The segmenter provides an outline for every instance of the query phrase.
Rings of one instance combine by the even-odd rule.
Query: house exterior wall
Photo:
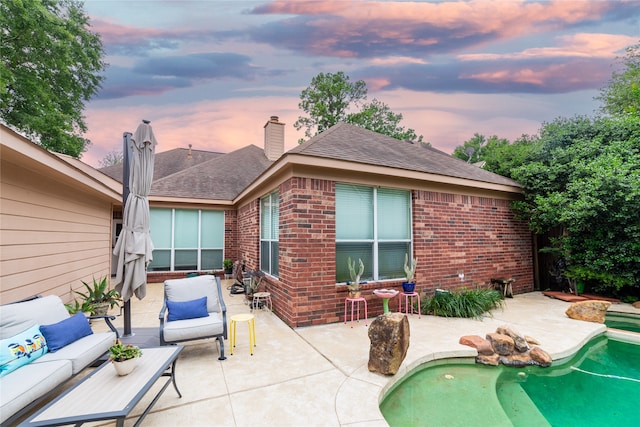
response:
[[[419,259],[416,276],[417,290],[431,297],[436,288],[453,289],[482,287],[492,277],[515,277],[514,292],[521,293],[533,290],[533,267],[531,237],[525,222],[516,220],[507,200],[442,192],[412,190],[414,256]],[[315,178],[291,177],[280,186],[279,278],[266,276],[268,290],[272,295],[275,311],[289,326],[298,327],[342,321],[344,313],[344,300],[347,295],[346,286],[335,283],[335,181]],[[251,250],[243,252],[257,261],[259,253],[252,242],[259,241],[258,203],[239,215],[239,227],[246,236],[253,235],[255,240],[249,241],[241,237],[241,249],[246,244],[252,245]],[[363,294],[368,300],[369,317],[382,314],[382,303],[371,291],[378,288],[393,288],[401,290],[401,280],[372,282],[362,286]],[[465,281],[460,280],[458,272],[465,272]],[[391,300],[390,305],[394,310],[398,300]]]
[[[81,281],[92,282],[93,277],[99,278],[109,275],[111,254],[111,202],[82,191],[77,187],[56,180],[32,170],[27,173],[24,166],[9,162],[3,157],[1,165],[0,200],[0,249],[1,253],[0,282],[0,302],[4,304],[39,294],[44,295],[56,294],[67,303],[76,298],[73,290],[84,288]]]

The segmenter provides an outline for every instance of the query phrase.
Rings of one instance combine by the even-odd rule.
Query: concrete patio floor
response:
[[[506,307],[481,321],[469,319],[409,316],[411,338],[407,355],[398,374],[389,376],[369,372],[367,366],[369,351],[368,329],[362,320],[351,327],[342,323],[293,329],[284,324],[276,315],[264,310],[255,310],[257,341],[253,357],[249,352],[247,323],[238,324],[236,348],[233,355],[229,355],[229,340],[225,341],[226,361],[218,361],[218,346],[214,340],[187,342],[176,366],[177,383],[184,397],[179,398],[172,386],[167,389],[142,424],[150,426],[383,426],[387,425],[378,407],[382,394],[412,368],[432,359],[451,357],[475,357],[475,350],[457,343],[461,335],[484,335],[505,324],[523,334],[536,338],[554,360],[570,356],[590,339],[606,330],[605,325],[569,319],[564,313],[570,304],[535,292],[506,299]],[[142,328],[158,328],[158,313],[162,304],[162,284],[149,284],[146,298],[140,301],[134,298],[131,303],[133,333]],[[250,311],[242,295],[230,295],[223,280],[224,296],[229,316]],[[125,422],[126,426],[132,425],[153,394],[149,394]],[[393,312],[397,309],[397,300],[389,303]],[[115,322],[122,332],[122,316]],[[95,423],[94,425],[112,425],[116,423]]]

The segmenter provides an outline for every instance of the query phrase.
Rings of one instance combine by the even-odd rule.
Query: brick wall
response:
[[[531,235],[524,222],[516,220],[506,200],[423,191],[414,191],[412,195],[413,212],[414,253],[419,260],[416,277],[416,290],[432,297],[436,288],[452,289],[481,287],[492,277],[515,277],[514,292],[520,293],[533,290],[533,269]],[[279,278],[265,277],[266,290],[272,293],[275,312],[290,326],[297,327],[343,321],[346,286],[335,283],[335,182],[326,180],[295,177],[283,183],[280,188]],[[241,209],[238,216],[241,255],[250,261],[250,268],[258,268],[259,240],[259,200]],[[382,314],[382,301],[372,294],[373,288],[392,288],[401,290],[401,280],[366,284],[362,288],[368,303],[369,318]],[[393,312],[397,309],[397,297],[389,303]],[[465,274],[464,282],[457,276],[460,271]]]
[[[239,246],[238,219],[237,221],[238,214],[236,210],[225,210],[224,215],[224,257],[234,261],[238,258],[239,250]]]

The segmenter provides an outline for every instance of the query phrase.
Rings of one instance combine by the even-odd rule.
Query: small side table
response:
[[[418,313],[418,317],[421,318],[421,310],[420,295],[416,292],[404,293],[406,292],[401,292],[400,295],[398,307],[398,310],[401,314],[403,311],[403,299],[404,301],[404,314],[414,314],[415,310],[413,305],[417,297]]]
[[[251,311],[259,307],[262,302],[263,307],[267,307],[270,311],[273,311],[271,296],[271,292],[253,292],[253,298],[251,307]]]
[[[250,354],[253,355],[253,349],[256,345],[255,318],[253,314],[244,313],[242,314],[233,315],[230,319],[230,336],[231,340],[230,345],[230,354],[233,355],[233,350],[236,344],[236,338],[237,322],[248,322],[249,334]]]
[[[350,303],[351,305],[351,327],[353,327],[354,309],[354,305],[357,305],[357,320],[359,323],[360,309],[360,302],[364,303],[364,314],[365,326],[369,326],[367,324],[368,313],[367,308],[367,302],[364,297],[352,298],[346,297],[344,305],[344,323],[347,324],[347,304]]]

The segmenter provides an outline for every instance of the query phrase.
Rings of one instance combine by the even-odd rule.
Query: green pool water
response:
[[[533,367],[515,368],[501,366],[495,367],[446,361],[421,367],[394,386],[383,399],[380,409],[390,427],[429,426],[497,426],[640,426],[640,345],[621,342],[602,336],[592,340],[570,360],[548,368]]]
[[[640,316],[635,316],[630,314],[616,313],[607,313],[605,320],[605,325],[610,328],[613,328],[640,333]]]

